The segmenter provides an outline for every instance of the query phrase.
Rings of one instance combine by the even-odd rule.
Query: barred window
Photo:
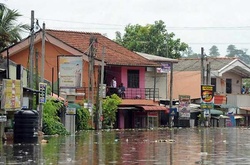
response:
[[[128,86],[126,87],[131,88],[139,88],[139,70],[128,70],[127,73],[128,77],[127,81],[128,79],[128,84],[127,82]]]

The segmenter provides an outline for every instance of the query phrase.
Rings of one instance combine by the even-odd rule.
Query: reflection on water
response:
[[[148,165],[162,164],[163,165],[169,164],[170,165],[217,164],[250,164],[250,144],[249,139],[250,133],[250,129],[244,128],[174,128],[172,129],[144,130],[113,130],[91,131],[84,131],[74,136],[52,137],[45,137],[49,142],[45,144],[21,144],[1,143],[0,156],[0,164],[53,164],[91,165],[122,164],[127,165],[131,164]]]

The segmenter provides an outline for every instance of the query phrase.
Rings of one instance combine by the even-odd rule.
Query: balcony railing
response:
[[[159,98],[159,90],[157,87],[154,92],[154,88],[126,88],[125,93],[125,97],[124,95],[123,99],[154,99],[158,100]],[[89,95],[88,91],[89,93],[88,87],[85,87],[77,89],[77,93],[85,93],[85,95],[83,96],[77,96],[76,99],[78,100],[83,99],[87,100]],[[117,88],[111,88],[107,87],[106,90],[103,95],[104,97],[106,96],[110,96],[113,94],[118,94],[116,95],[120,96]],[[97,88],[93,88],[94,99],[95,97],[96,99],[97,92],[98,92]],[[90,96],[92,93],[92,91],[90,91]]]

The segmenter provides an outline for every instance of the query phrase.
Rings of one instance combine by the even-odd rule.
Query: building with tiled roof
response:
[[[237,94],[241,93],[242,81],[243,78],[250,78],[250,68],[247,64],[240,60],[236,58],[225,58],[227,57],[211,58],[209,57],[204,59],[204,75],[205,81],[202,82],[201,69],[201,58],[189,59],[190,58],[179,59],[177,64],[175,64],[173,69],[174,71],[174,88],[173,97],[177,100],[179,95],[190,95],[192,99],[199,99],[201,94],[200,87],[203,82],[205,83],[208,82],[214,85],[217,93],[226,95],[227,94]],[[210,74],[211,80],[207,81],[206,77],[207,71],[207,64],[210,64]]]
[[[116,128],[131,128],[135,127],[134,122],[138,116],[140,119],[142,114],[146,122],[149,114],[153,113],[152,120],[158,120],[158,115],[159,111],[167,111],[168,109],[159,105],[153,98],[159,98],[159,93],[157,94],[151,91],[157,90],[154,85],[150,86],[146,86],[146,67],[156,68],[162,66],[157,62],[153,61],[141,56],[134,52],[129,50],[104,36],[98,33],[93,33],[72,31],[56,30],[47,29],[45,33],[45,51],[44,78],[53,84],[53,92],[62,96],[76,95],[76,102],[82,102],[85,100],[95,99],[97,94],[99,81],[100,69],[103,64],[104,68],[103,82],[106,86],[104,93],[107,95],[118,92],[117,88],[113,89],[110,85],[111,79],[115,76],[118,87],[122,82],[126,89],[124,98],[118,113],[119,119],[116,124]],[[8,48],[10,60],[11,60],[27,69],[29,68],[29,63],[31,60],[29,56],[30,38],[29,36],[18,43]],[[34,49],[37,59],[33,58],[34,62],[34,71],[37,70],[41,73],[42,65],[42,32],[41,30],[35,33],[34,44]],[[80,80],[74,78],[76,66],[78,66],[81,64],[81,81],[78,87],[75,86],[75,82]],[[143,122],[140,127],[147,127],[147,123]],[[7,49],[1,53],[6,57],[7,55]],[[90,58],[90,49],[91,51],[94,58]],[[62,85],[64,82],[63,91],[61,91]],[[93,69],[89,68],[91,67],[90,63],[92,63]],[[90,86],[93,87],[94,90],[90,90]],[[91,100],[91,103],[95,103],[95,100]],[[153,82],[153,78],[149,81]],[[65,78],[65,82],[61,80]],[[96,41],[91,43],[91,40]],[[156,122],[157,126],[159,122]]]

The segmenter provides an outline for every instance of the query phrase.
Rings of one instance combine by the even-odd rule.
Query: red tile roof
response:
[[[109,65],[113,65],[134,66],[156,66],[160,65],[158,64],[138,55],[138,54],[135,53],[127,49],[113,41],[104,36],[99,33],[95,33],[79,32],[73,31],[51,30],[46,30],[46,33],[61,41],[70,46],[82,52],[87,53],[88,53],[89,49],[90,42],[90,38],[93,36],[97,38],[97,49],[96,58],[100,60],[101,60],[103,47],[104,46],[106,51],[105,56],[105,62]]]

